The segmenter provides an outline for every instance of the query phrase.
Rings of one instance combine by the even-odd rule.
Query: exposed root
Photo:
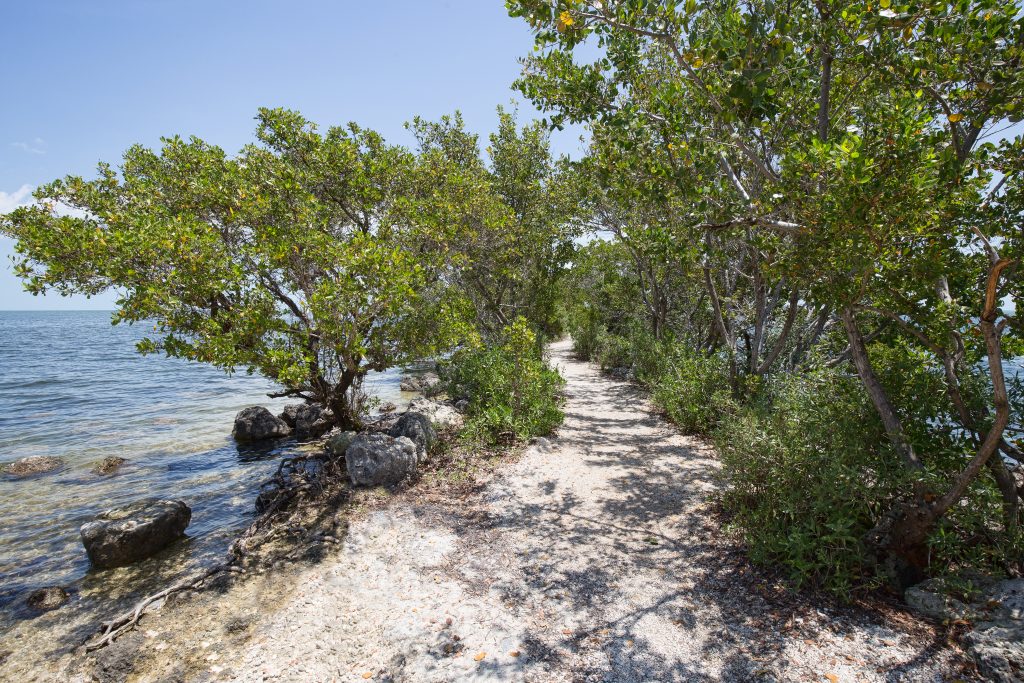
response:
[[[200,574],[181,581],[163,590],[148,596],[141,600],[133,609],[110,621],[105,623],[103,633],[94,640],[85,644],[85,652],[91,652],[110,644],[118,637],[135,626],[148,606],[176,592],[200,588],[210,578],[225,572],[242,572],[242,568],[221,564],[206,570]]]

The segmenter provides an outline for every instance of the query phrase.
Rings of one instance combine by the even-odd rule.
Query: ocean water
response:
[[[241,373],[230,376],[215,368],[161,356],[140,356],[134,344],[148,332],[144,326],[111,325],[109,312],[0,312],[0,463],[37,455],[59,456],[66,462],[61,470],[21,480],[0,474],[0,622],[23,611],[24,598],[35,588],[52,585],[70,586],[76,598],[116,604],[151,582],[221,559],[234,535],[252,520],[257,487],[275,471],[279,458],[298,447],[293,441],[280,442],[271,448],[238,447],[230,436],[234,414],[248,405],[265,405],[276,412],[286,401],[267,398],[274,384],[262,378]],[[80,540],[79,526],[103,510],[148,497],[184,499],[193,510],[187,538],[158,556],[133,567],[113,570],[91,570]],[[412,396],[399,391],[400,370],[370,376],[367,381],[369,392],[400,405]],[[92,468],[106,456],[121,456],[129,461],[115,475],[94,475]]]

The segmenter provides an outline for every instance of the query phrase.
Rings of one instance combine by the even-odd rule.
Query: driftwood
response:
[[[265,503],[263,510],[244,532],[232,542],[225,561],[182,580],[139,601],[133,608],[102,624],[102,632],[84,645],[86,653],[101,649],[135,627],[147,609],[156,602],[176,593],[203,588],[211,578],[227,573],[245,573],[241,563],[270,540],[281,535],[304,536],[309,532],[305,526],[293,523],[292,518],[310,504],[320,502],[344,482],[344,470],[341,464],[324,454],[312,454],[283,458],[273,476],[261,485],[260,492],[274,491],[273,498]],[[337,542],[333,536],[323,536],[324,542]],[[293,560],[297,553],[289,553],[288,558]]]

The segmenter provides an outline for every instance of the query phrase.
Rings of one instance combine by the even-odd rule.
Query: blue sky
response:
[[[123,150],[135,142],[157,146],[160,135],[194,134],[233,152],[252,139],[255,110],[262,105],[294,108],[323,126],[353,121],[377,130],[394,142],[411,142],[402,124],[417,114],[432,119],[460,108],[470,129],[484,134],[493,130],[496,106],[516,98],[509,87],[520,71],[517,59],[531,51],[532,38],[525,22],[507,16],[502,0],[400,0],[384,3],[350,1],[230,2],[222,0],[41,0],[6,4],[0,15],[0,62],[5,65],[6,105],[0,108],[0,213],[15,207],[37,185],[69,173],[91,176],[98,160],[117,162]],[[33,297],[25,293],[10,269],[11,241],[0,238],[0,310],[112,308],[112,298]],[[556,135],[553,148],[561,154],[579,151],[579,130]],[[537,115],[527,103],[520,106],[522,117]]]

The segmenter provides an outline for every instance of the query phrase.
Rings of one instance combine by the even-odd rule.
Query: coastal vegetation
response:
[[[507,6],[535,30],[536,44],[517,86],[558,125],[586,121],[590,126],[588,217],[600,240],[583,247],[567,284],[569,329],[580,353],[610,368],[629,368],[670,416],[688,431],[710,435],[719,447],[730,488],[724,500],[756,558],[786,566],[795,578],[845,593],[884,581],[906,586],[923,577],[975,568],[1014,573],[1022,570],[1021,501],[1021,385],[1008,363],[1022,352],[1021,322],[1013,303],[1022,300],[1022,141],[1021,14],[1017,2],[734,2],[568,1],[518,0]]]
[[[728,485],[722,500],[756,560],[784,565],[796,581],[845,595],[885,583],[906,587],[926,577],[972,569],[1013,574],[1024,571],[1023,385],[1010,362],[1024,352],[1024,329],[1014,304],[1024,296],[1024,140],[1014,126],[1024,114],[1021,10],[1015,1],[797,1],[509,0],[509,13],[532,26],[536,46],[516,87],[549,118],[522,126],[504,109],[485,149],[458,115],[408,124],[415,144],[407,149],[355,124],[322,131],[295,111],[263,109],[257,115],[256,141],[233,156],[200,139],[166,138],[160,151],[132,146],[119,166],[101,165],[96,179],[71,176],[37,189],[36,203],[0,218],[0,231],[17,239],[18,271],[32,293],[120,293],[116,322],[156,324],[139,349],[266,375],[287,395],[324,407],[340,429],[360,429],[368,409],[360,386],[367,373],[437,357],[448,396],[466,401],[466,434],[489,445],[550,433],[561,421],[561,379],[543,360],[544,341],[569,333],[580,356],[639,381],[681,430],[709,437],[718,447]],[[589,126],[587,155],[575,162],[552,156],[547,132],[568,122]]]

